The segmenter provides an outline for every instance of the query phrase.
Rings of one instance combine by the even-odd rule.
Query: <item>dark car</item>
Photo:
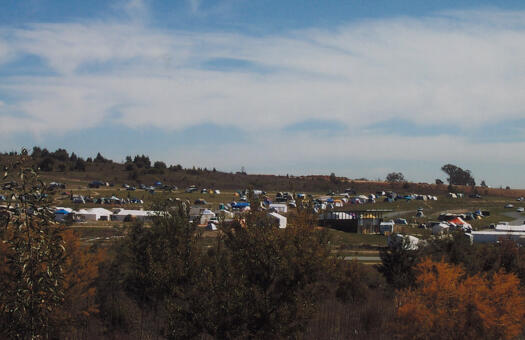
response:
[[[199,205],[204,205],[209,204],[203,199],[198,199],[196,200],[195,200],[194,204]]]
[[[105,186],[105,183],[101,181],[93,181],[88,184],[89,189],[90,188],[99,188],[101,186]]]

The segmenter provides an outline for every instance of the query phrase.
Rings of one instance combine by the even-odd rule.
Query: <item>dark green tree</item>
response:
[[[382,262],[378,267],[378,271],[383,274],[388,283],[397,289],[401,289],[409,287],[413,285],[415,280],[414,266],[419,262],[419,250],[412,250],[407,239],[404,238],[402,242],[390,246],[380,252],[380,257]]]
[[[166,316],[162,321],[165,337],[169,339],[193,338],[205,335],[220,339],[241,338],[272,338],[297,337],[304,331],[319,299],[328,292],[329,278],[333,273],[335,259],[331,258],[327,234],[317,230],[309,223],[298,222],[283,231],[270,222],[263,211],[254,211],[243,218],[222,226],[215,244],[205,250],[202,246],[200,234],[195,225],[189,222],[185,203],[179,202],[176,208],[157,208],[161,213],[152,222],[152,228],[134,227],[123,243],[125,249],[120,251],[123,288],[146,312],[161,308]]]
[[[386,177],[386,181],[390,183],[397,183],[404,182],[405,180],[404,175],[400,172],[391,172],[393,173],[389,173]]]
[[[79,171],[85,171],[86,169],[86,165],[85,161],[80,158],[79,158],[75,161],[74,166],[74,170]]]
[[[154,168],[157,169],[166,169],[167,167],[165,163],[161,161],[156,161],[154,164]]]
[[[48,156],[49,157],[45,157],[38,165],[41,171],[48,172],[53,171],[54,167],[55,161],[52,157]]]
[[[462,185],[475,186],[475,181],[472,175],[470,170],[465,170],[455,165],[449,164],[445,164],[447,165],[442,166],[441,170],[445,172],[449,176],[447,179],[450,185]]]

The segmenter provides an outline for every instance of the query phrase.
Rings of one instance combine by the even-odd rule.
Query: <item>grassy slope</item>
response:
[[[68,192],[99,197],[109,197],[113,195],[120,197],[132,197],[144,200],[146,209],[156,200],[171,198],[187,199],[192,202],[199,198],[204,198],[213,209],[220,203],[227,203],[236,198],[234,194],[236,190],[252,186],[269,192],[272,197],[276,191],[290,191],[311,193],[315,195],[323,194],[329,191],[342,191],[346,188],[351,187],[361,193],[368,193],[383,190],[390,190],[400,193],[425,193],[439,195],[439,201],[397,201],[393,203],[387,203],[380,201],[374,205],[368,204],[364,206],[348,206],[344,209],[389,209],[400,212],[399,217],[404,217],[415,224],[436,220],[439,213],[446,211],[453,212],[473,211],[479,209],[491,211],[491,216],[482,220],[469,221],[476,229],[500,221],[507,221],[512,219],[502,214],[507,210],[502,207],[511,201],[516,207],[525,206],[525,203],[516,202],[514,198],[525,195],[524,190],[477,189],[483,195],[483,199],[447,199],[444,194],[449,191],[446,185],[439,186],[421,183],[395,184],[367,181],[351,181],[340,177],[336,184],[327,176],[294,177],[286,176],[233,174],[221,172],[185,170],[171,171],[167,169],[158,174],[147,173],[144,169],[139,169],[139,174],[136,180],[130,180],[130,172],[125,170],[124,165],[116,163],[93,163],[88,165],[85,172],[72,171],[62,172],[46,172],[41,175],[46,182],[55,181],[66,183]],[[340,255],[355,255],[355,249],[376,249],[386,245],[386,237],[379,235],[367,235],[349,234],[329,229],[335,251]],[[219,195],[194,193],[188,194],[181,190],[170,192],[158,191],[153,195],[142,190],[127,191],[120,186],[125,183],[135,186],[139,183],[151,184],[159,180],[168,185],[176,185],[181,189],[191,185],[210,188],[219,188],[223,192]],[[83,239],[104,238],[123,235],[123,231],[110,222],[97,222],[96,226],[77,225],[74,229],[82,235]],[[88,189],[87,184],[94,180],[101,180],[115,183],[115,187],[105,187],[97,189]],[[58,191],[55,204],[77,208],[81,208],[70,203],[69,196],[62,196]],[[428,232],[417,228],[403,227],[403,231],[420,236],[425,237]],[[415,213],[419,207],[424,209],[426,217],[422,219],[415,219]],[[204,242],[213,242],[214,234],[204,234]],[[456,187],[453,191],[470,193],[471,188]],[[140,208],[132,205],[127,208]],[[82,207],[94,206],[92,203]]]

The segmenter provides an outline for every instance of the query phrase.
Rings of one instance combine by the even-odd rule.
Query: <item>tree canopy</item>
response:
[[[447,164],[442,166],[441,170],[445,172],[449,176],[447,180],[450,185],[462,185],[475,186],[475,181],[472,175],[470,170],[465,170],[455,165],[451,164]]]
[[[522,330],[522,321],[525,316],[525,297],[520,290],[519,280],[515,274],[499,271],[490,277],[483,274],[467,275],[462,267],[441,261],[436,263],[428,258],[416,266],[416,287],[412,289],[408,288],[399,292],[397,299],[397,326],[394,330],[401,338],[412,339],[512,339],[521,334]]]
[[[400,172],[390,172],[386,177],[386,181],[390,183],[397,183],[404,182],[405,180],[404,175]]]

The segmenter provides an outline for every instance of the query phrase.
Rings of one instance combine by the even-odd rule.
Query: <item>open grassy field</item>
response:
[[[415,200],[409,201],[399,200],[392,203],[380,202],[373,204],[369,203],[362,205],[347,205],[339,210],[370,209],[384,209],[393,210],[390,215],[385,216],[385,220],[393,219],[399,217],[408,219],[409,226],[399,226],[399,231],[426,237],[427,232],[409,225],[415,226],[419,224],[437,220],[439,214],[446,212],[457,213],[471,212],[479,209],[490,211],[490,216],[479,220],[468,221],[476,229],[483,228],[500,221],[511,221],[516,218],[505,214],[511,212],[515,215],[521,216],[514,211],[518,207],[525,207],[525,203],[502,197],[487,197],[480,199],[465,198],[461,199],[450,199],[442,196],[436,201],[423,201]],[[214,209],[218,207],[219,203],[227,203],[238,199],[232,191],[221,192],[221,194],[186,193],[182,191],[169,192],[159,191],[154,194],[141,190],[131,192],[118,188],[109,188],[79,190],[78,194],[90,195],[94,197],[108,197],[113,195],[124,198],[128,194],[132,197],[136,197],[144,200],[144,206],[136,205],[127,205],[126,208],[150,208],[157,201],[162,201],[170,198],[175,199],[187,200],[193,203],[196,199],[203,198],[208,202],[207,207]],[[353,235],[334,231],[336,242],[352,245],[375,245],[384,246],[385,242],[377,235]],[[83,204],[72,204],[68,196],[57,195],[56,205],[71,207],[75,209],[86,207],[99,206],[93,203]],[[100,228],[114,226],[118,222],[97,221],[89,223]],[[414,217],[419,208],[423,208],[425,216],[421,218]],[[515,208],[509,209],[503,208],[506,203],[513,203]],[[274,198],[275,192],[269,192],[269,196]],[[117,206],[103,205],[107,208],[121,207]],[[521,215],[525,221],[525,214]]]

